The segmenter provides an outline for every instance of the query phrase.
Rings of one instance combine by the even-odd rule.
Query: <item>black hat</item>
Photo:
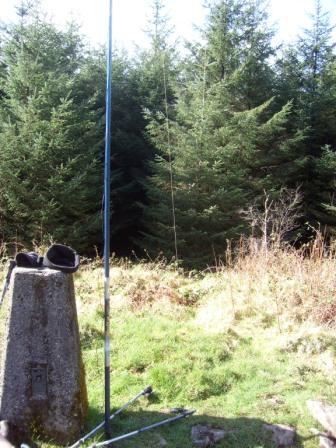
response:
[[[42,262],[42,260],[36,252],[20,252],[15,256],[16,265],[19,267],[33,268],[37,268],[41,266]]]
[[[79,255],[70,247],[64,245],[58,244],[54,244],[48,249],[44,257],[43,262],[43,266],[62,271],[68,273],[72,273],[77,271],[79,267],[80,261]]]

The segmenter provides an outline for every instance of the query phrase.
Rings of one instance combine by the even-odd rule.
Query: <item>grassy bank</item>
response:
[[[169,448],[191,448],[190,427],[197,422],[207,422],[223,429],[236,429],[215,446],[248,448],[273,447],[270,436],[262,431],[263,422],[293,425],[298,431],[297,447],[317,447],[318,441],[311,437],[310,427],[317,425],[307,413],[306,399],[320,399],[335,400],[335,360],[336,340],[333,328],[336,284],[335,260],[316,250],[315,254],[307,258],[294,251],[270,251],[266,254],[257,252],[239,259],[225,268],[189,273],[161,263],[143,263],[113,262],[111,273],[111,325],[112,355],[111,401],[114,407],[119,407],[148,384],[152,384],[156,393],[151,397],[142,399],[127,412],[115,420],[113,428],[115,435],[166,417],[170,408],[182,406],[198,410],[195,416],[170,426],[121,443],[116,446],[144,448],[163,446],[163,438]],[[103,414],[103,283],[102,268],[98,260],[82,267],[75,277],[78,311],[90,406],[88,428],[101,421]]]

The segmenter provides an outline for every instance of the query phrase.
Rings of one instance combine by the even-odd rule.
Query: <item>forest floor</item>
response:
[[[245,257],[230,267],[222,267],[202,272],[187,272],[162,263],[148,263],[112,262],[111,276],[111,402],[114,410],[119,407],[151,383],[155,392],[150,398],[143,398],[113,421],[113,434],[117,435],[168,417],[170,408],[183,407],[197,410],[195,415],[168,426],[119,443],[114,446],[145,448],[157,447],[192,448],[191,427],[198,423],[207,423],[231,431],[215,446],[222,447],[251,448],[274,447],[271,437],[262,427],[264,423],[286,424],[295,427],[297,434],[296,447],[310,448],[318,446],[318,439],[312,436],[310,428],[318,426],[308,412],[306,404],[307,399],[324,399],[336,404],[336,371],[335,367],[336,335],[332,326],[334,321],[336,283],[335,260],[320,255],[304,259],[296,253],[280,251]],[[88,430],[103,420],[104,375],[103,326],[103,276],[100,259],[82,266],[75,278],[78,313],[89,400]]]

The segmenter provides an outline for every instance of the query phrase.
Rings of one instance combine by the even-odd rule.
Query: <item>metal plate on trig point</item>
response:
[[[47,365],[42,364],[32,368],[31,370],[32,386],[32,397],[35,398],[42,399],[46,399],[47,397]]]

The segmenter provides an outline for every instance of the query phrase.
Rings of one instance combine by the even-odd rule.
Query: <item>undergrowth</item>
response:
[[[237,257],[229,254],[225,265],[201,272],[187,272],[175,265],[171,266],[162,262],[132,263],[127,260],[112,260],[111,269],[111,401],[115,410],[151,383],[156,393],[141,400],[113,422],[114,434],[122,433],[167,417],[170,408],[182,406],[198,410],[194,416],[170,426],[120,443],[115,446],[140,448],[165,446],[173,448],[192,447],[190,431],[192,425],[199,422],[207,422],[217,427],[232,430],[217,447],[270,448],[274,446],[269,435],[262,430],[262,423],[280,423],[294,426],[298,433],[296,447],[313,448],[319,442],[311,436],[310,428],[316,424],[308,414],[306,399],[325,399],[333,402],[335,395],[335,366],[336,338],[334,334],[336,278],[334,253],[324,251],[316,241],[309,253],[292,249],[268,248],[267,251],[243,247]],[[101,260],[97,259],[83,265],[75,277],[77,304],[90,407],[87,428],[91,428],[103,419],[104,379],[103,352],[103,276]]]

